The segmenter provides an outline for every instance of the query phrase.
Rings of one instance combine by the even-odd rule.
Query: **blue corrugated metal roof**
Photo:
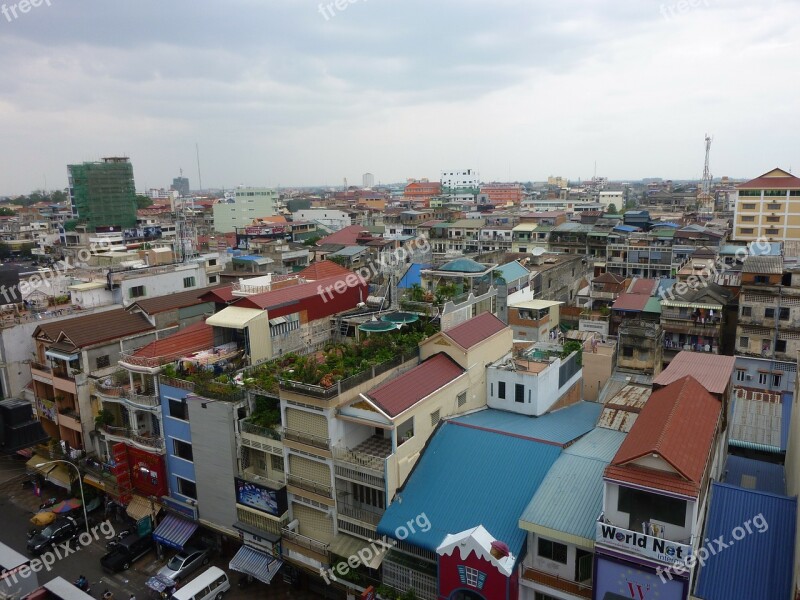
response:
[[[495,409],[487,409],[452,419],[453,422],[475,427],[512,434],[561,445],[567,444],[594,429],[603,407],[599,403],[587,402],[580,402],[568,407],[537,417],[532,417]]]
[[[421,270],[430,268],[430,265],[422,264],[411,264],[403,277],[398,284],[398,288],[406,289],[411,288],[414,284],[421,285]]]
[[[529,276],[530,272],[516,261],[512,261],[503,265],[502,265],[495,269],[495,273],[499,273],[507,283]]]
[[[628,225],[618,225],[614,227],[615,232],[616,231],[631,232],[636,231],[640,228]]]
[[[706,600],[729,600],[739,598],[750,600],[768,600],[791,597],[797,500],[770,494],[741,489],[727,484],[713,483],[705,537],[712,541],[721,536],[728,547],[721,549],[712,542],[716,554],[709,556],[699,574],[695,595]],[[739,541],[732,538],[744,530],[744,535]],[[747,533],[745,522],[749,525],[752,533]]]
[[[785,469],[783,465],[756,460],[733,455],[729,455],[726,461],[723,479],[725,483],[742,488],[782,495],[786,495]],[[749,488],[749,481],[753,481],[755,487]],[[747,481],[742,479],[747,476]]]
[[[378,534],[395,538],[402,537],[404,528],[409,531],[408,523],[431,523],[427,533],[415,526],[404,541],[434,552],[445,536],[482,525],[497,539],[506,543],[518,559],[527,533],[519,527],[519,516],[562,450],[558,447],[515,436],[479,429],[448,421],[435,433],[403,488],[385,512],[378,526]],[[428,519],[417,518],[423,514]]]
[[[589,433],[567,449],[555,462],[520,518],[520,522],[525,522],[579,537],[589,542],[594,540],[597,519],[603,508],[603,473],[627,435],[620,431],[598,428]]]

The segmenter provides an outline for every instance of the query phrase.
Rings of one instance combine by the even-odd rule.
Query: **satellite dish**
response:
[[[535,256],[539,256],[543,255],[546,251],[544,248],[540,247],[535,247],[531,252],[531,254]]]

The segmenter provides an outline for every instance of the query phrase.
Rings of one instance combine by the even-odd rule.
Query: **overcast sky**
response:
[[[477,169],[483,180],[541,180],[552,174],[585,179],[596,173],[613,179],[700,178],[703,166],[705,132],[713,134],[711,169],[714,176],[753,177],[776,166],[800,169],[800,76],[800,3],[795,0],[688,0],[684,2],[569,0],[355,0],[320,10],[319,0],[46,0],[22,14],[13,0],[6,0],[7,16],[0,14],[0,194],[26,193],[38,188],[62,189],[67,183],[66,164],[113,155],[130,155],[138,189],[168,186],[182,167],[193,188],[199,187],[194,144],[199,145],[203,187],[269,186],[358,183],[366,170],[385,183],[416,177],[438,179],[440,169]]]

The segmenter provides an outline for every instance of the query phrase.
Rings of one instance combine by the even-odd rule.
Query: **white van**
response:
[[[222,569],[212,566],[172,594],[171,600],[221,600],[225,592],[229,590],[231,586],[227,575]]]

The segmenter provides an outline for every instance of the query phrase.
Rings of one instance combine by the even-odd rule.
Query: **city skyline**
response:
[[[714,136],[710,170],[715,177],[752,178],[776,166],[790,170],[798,160],[791,133],[799,125],[792,101],[799,83],[779,74],[793,70],[800,7],[785,1],[770,2],[769,9],[739,1],[649,2],[627,6],[579,1],[556,4],[442,2],[434,8],[421,2],[353,1],[344,4],[231,2],[221,6],[143,1],[133,6],[97,6],[78,0],[70,4],[40,3],[32,10],[0,16],[0,44],[8,65],[0,75],[0,124],[6,140],[0,155],[4,166],[0,194],[25,194],[39,188],[62,189],[67,186],[67,165],[114,155],[130,156],[137,189],[167,187],[181,169],[197,190],[197,143],[204,188],[341,186],[360,183],[363,172],[374,173],[376,183],[402,182],[411,177],[438,180],[440,170],[476,168],[484,181],[541,181],[553,174],[584,181],[596,173],[615,181],[646,178],[701,179],[706,132]]]

